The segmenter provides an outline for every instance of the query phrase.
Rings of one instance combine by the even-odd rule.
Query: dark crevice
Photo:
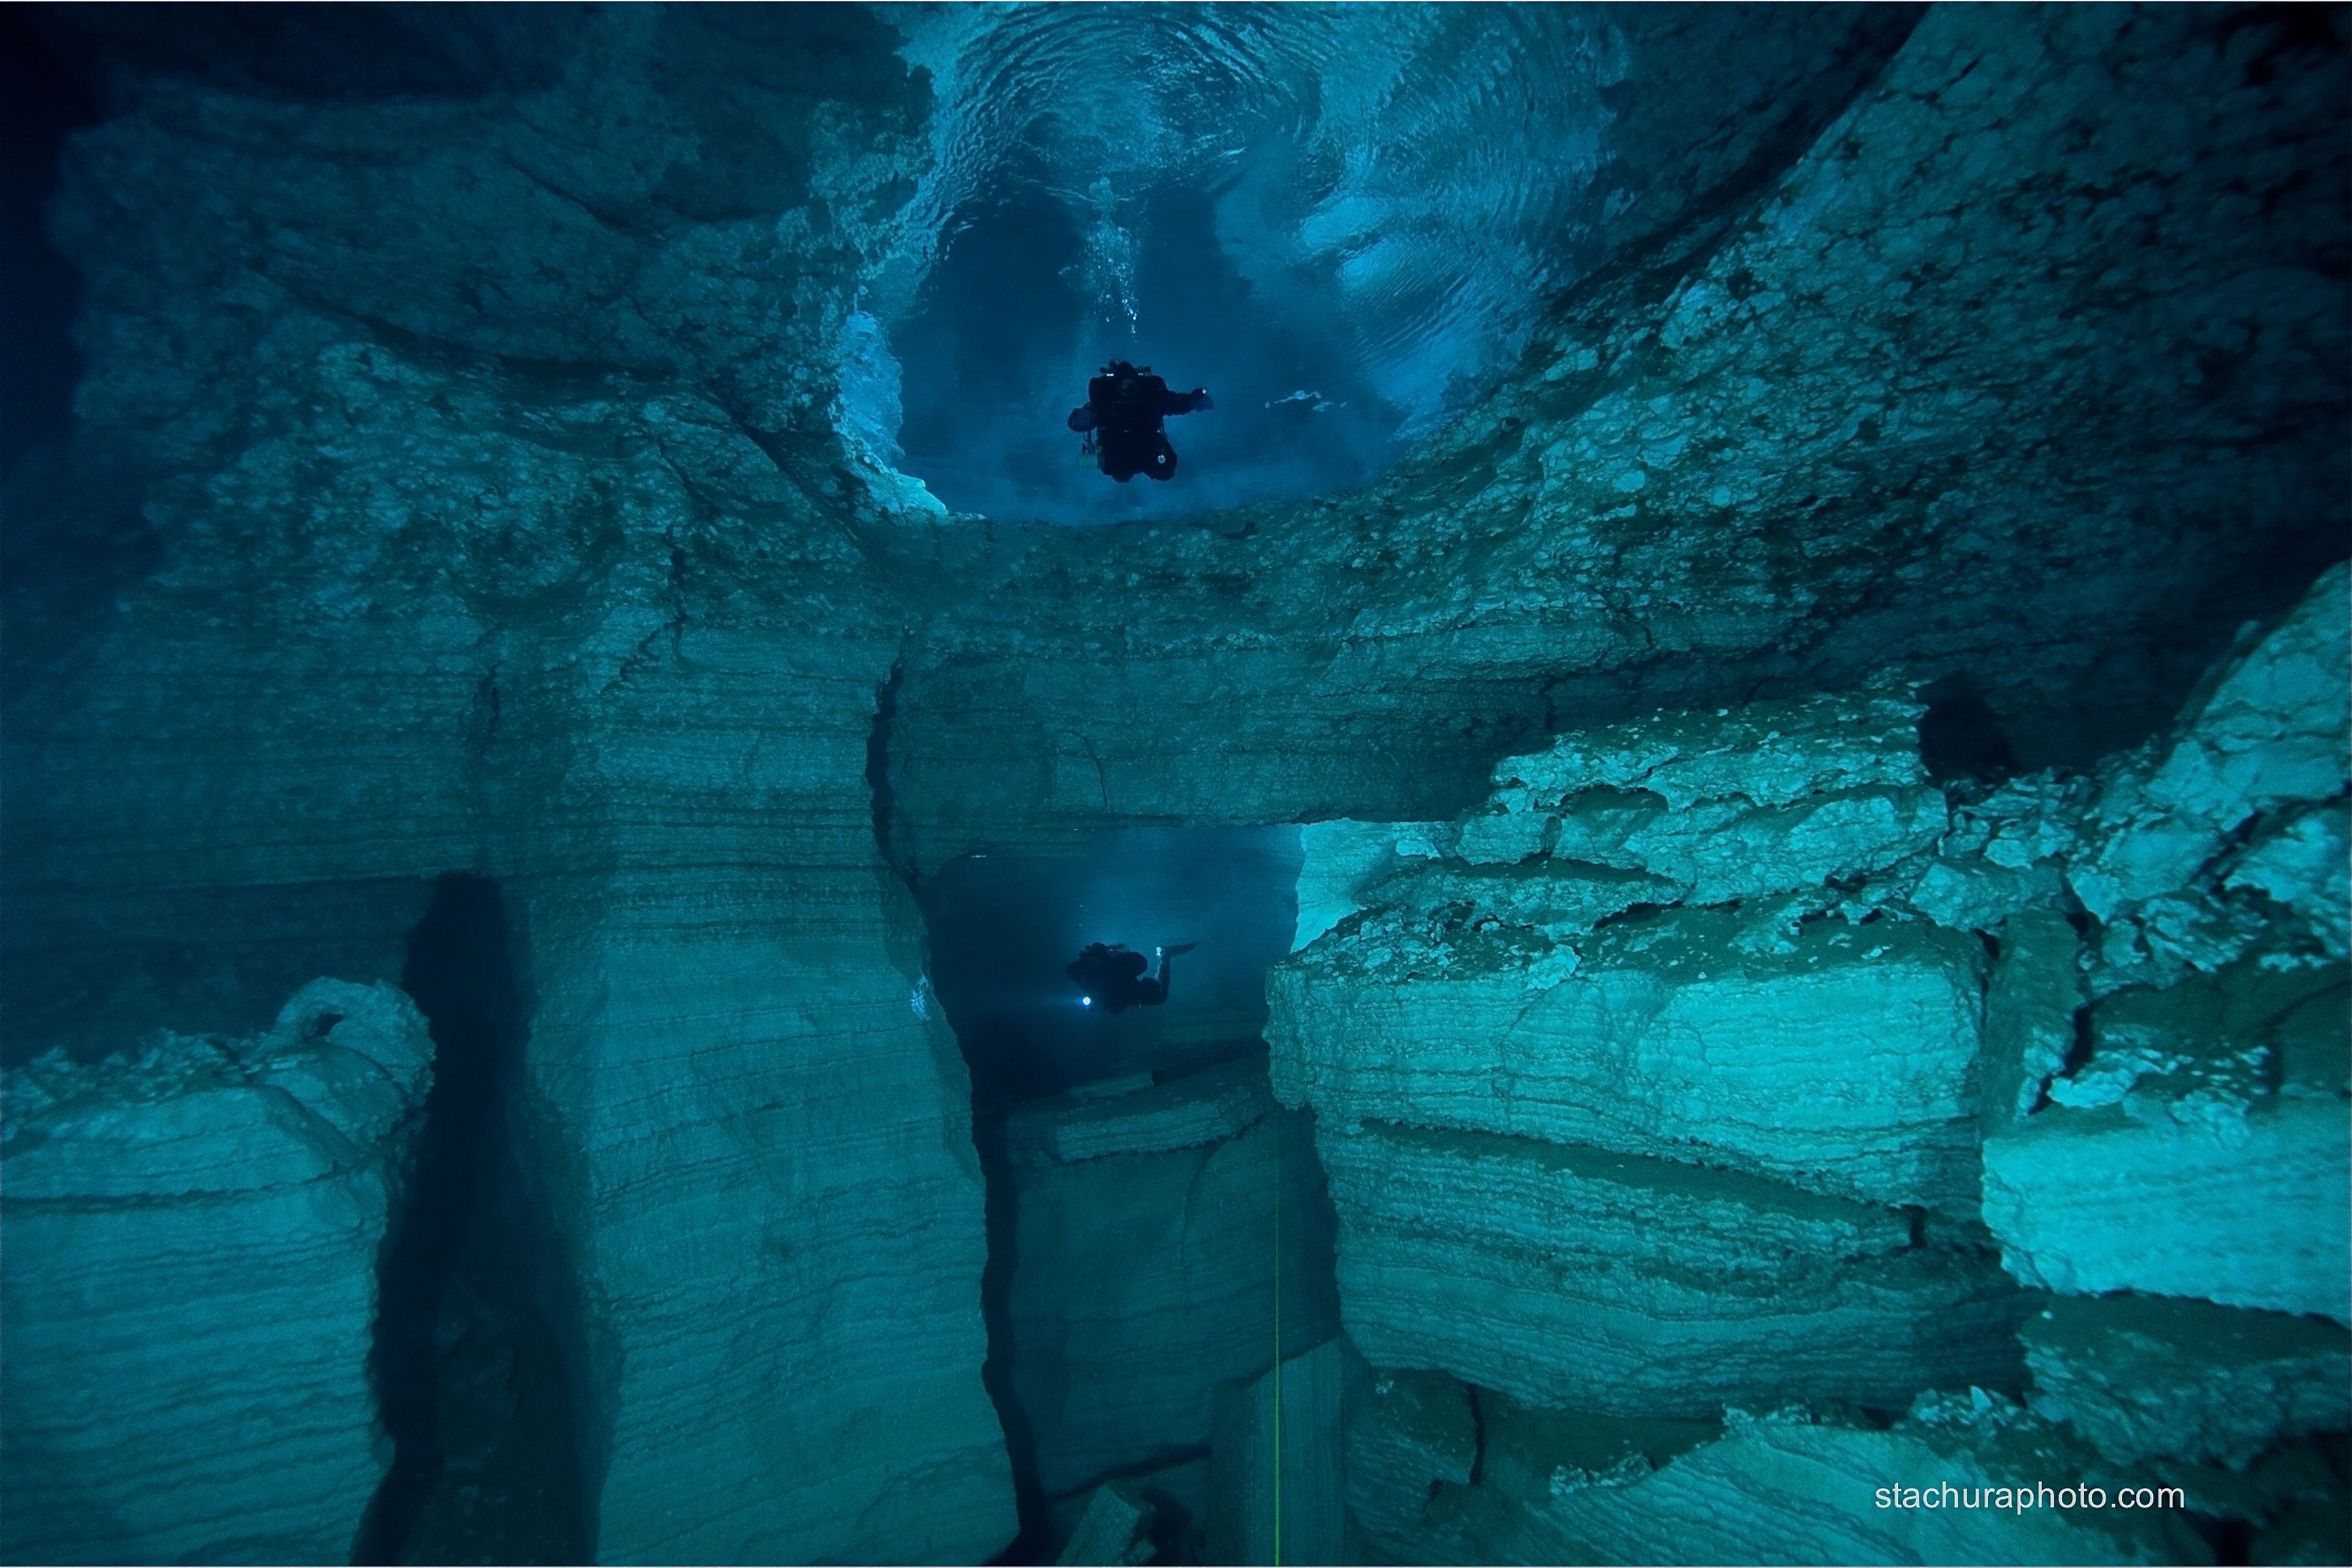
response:
[[[47,237],[42,216],[58,181],[60,151],[68,134],[100,120],[100,104],[93,86],[51,47],[32,8],[11,7],[0,19],[0,118],[7,132],[0,145],[0,360],[8,369],[0,378],[0,470],[5,470],[32,444],[64,437],[70,425],[71,395],[82,366],[69,332],[80,294],[80,275]]]
[[[410,937],[401,983],[426,1017],[434,1044],[434,1072],[411,1174],[379,1258],[378,1305],[369,1372],[395,1457],[362,1523],[354,1562],[584,1562],[591,1551],[568,1366],[527,1271],[542,1229],[513,1202],[507,1100],[521,1064],[527,1025],[499,886],[488,878],[455,873],[439,879],[430,907]]]
[[[886,865],[892,863],[891,822],[895,803],[889,777],[889,745],[904,670],[904,658],[895,660],[885,680],[876,688],[876,708],[867,740],[866,778],[870,798],[872,829],[877,851]]]
[[[1992,784],[2013,774],[2019,767],[2015,751],[2001,720],[1981,696],[1965,682],[1947,679],[1929,686],[1920,695],[1929,704],[1916,725],[1922,759],[1930,778],[1941,784],[1961,778]]]
[[[1016,1192],[1005,1146],[1006,1102],[982,1103],[976,1090],[973,1110],[973,1139],[985,1179],[986,1260],[981,1287],[987,1348],[982,1367],[982,1383],[1000,1417],[1013,1475],[1019,1532],[992,1562],[1012,1565],[1050,1562],[1051,1511],[1042,1486],[1034,1432],[1013,1383],[1016,1337],[1011,1310],[1012,1285],[1018,1261]]]
[[[2060,1076],[2071,1078],[2089,1063],[2094,1052],[2094,1040],[2091,1005],[2084,1005],[2076,1007],[2072,1017],[2073,1035],[2069,1049],[2062,1065]]]
[[[1465,1384],[1473,1421],[1474,1452],[1467,1485],[1475,1488],[1482,1483],[1487,1454],[1487,1417],[1477,1384]]]

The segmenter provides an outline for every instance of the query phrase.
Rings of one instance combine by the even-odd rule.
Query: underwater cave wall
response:
[[[2343,1555],[2352,1348],[2352,986],[2347,986],[2347,795],[2352,592],[2336,565],[2285,615],[2247,628],[2155,744],[2110,756],[2095,770],[1933,785],[1912,741],[1924,709],[1897,683],[1579,730],[1496,765],[1488,800],[1450,822],[1315,825],[1302,833],[1321,932],[1269,977],[1274,1090],[1312,1110],[1338,1221],[1338,1286],[1348,1341],[1373,1364],[1339,1420],[1299,1439],[1344,1457],[1348,1508],[1365,1561],[2287,1561]],[[1916,1508],[1884,1488],[1935,1493]]]
[[[2275,12],[1950,7],[1931,12],[1860,94],[1821,103],[1819,136],[1765,146],[1654,221],[1645,242],[1570,292],[1507,386],[1366,489],[1311,503],[1085,533],[1002,525],[934,547],[972,595],[908,658],[896,762],[908,854],[929,865],[969,848],[1051,839],[1075,824],[1430,816],[1467,805],[1495,757],[1556,731],[1663,705],[1718,705],[1848,682],[1885,663],[1923,680],[1963,675],[2005,725],[2021,764],[2083,763],[2158,729],[2242,620],[2282,609],[2352,538],[2340,458],[2347,438],[2346,52],[2336,32]]]
[[[103,75],[106,118],[69,139],[50,228],[83,274],[75,433],[51,492],[11,491],[11,532],[95,510],[138,538],[116,592],[72,596],[12,572],[11,604],[59,634],[7,666],[5,956],[10,1044],[96,1059],[158,1027],[264,1030],[288,976],[387,977],[438,873],[496,877],[527,937],[530,1029],[515,1110],[579,1313],[568,1347],[600,1557],[984,1558],[1015,1530],[1004,1436],[982,1385],[982,1190],[956,1044],[921,1005],[922,925],[906,881],[978,848],[1066,847],[1099,826],[1445,817],[1486,795],[1496,758],[1659,704],[1717,708],[1853,684],[1874,667],[1969,679],[2027,765],[2090,759],[2157,730],[2241,620],[2286,606],[2345,546],[2347,74],[2340,34],[2268,10],[2099,8],[1769,13],[1765,50],[1731,21],[1652,7],[1622,18],[1637,46],[1615,153],[1635,171],[1611,257],[1542,323],[1517,375],[1366,490],[1182,524],[1076,532],[942,516],[835,429],[843,333],[925,169],[930,99],[883,15],[844,6],[472,13],[446,32],[396,11],[76,13],[51,22]]]
[[[161,558],[58,658],[26,670],[10,705],[7,929],[11,1009],[68,967],[109,1005],[68,995],[39,1016],[93,1056],[196,1009],[152,951],[280,948],[393,975],[429,878],[454,867],[497,879],[527,937],[530,1030],[513,1108],[580,1310],[570,1360],[599,1556],[625,1559],[982,1558],[1013,1533],[1003,1441],[981,1384],[982,1185],[969,1139],[969,1090],[950,1038],[910,1011],[920,920],[879,861],[863,773],[875,700],[899,634],[855,539],[874,516],[828,432],[831,353],[863,254],[879,247],[921,94],[864,12],[806,9],[583,15],[551,36],[520,13],[478,14],[447,44],[467,68],[349,79],[352,56],[417,57],[408,12],[294,13],[258,43],[214,12],[58,22],[100,58],[110,116],[70,142],[52,226],[86,284],[74,470],[131,475]]]

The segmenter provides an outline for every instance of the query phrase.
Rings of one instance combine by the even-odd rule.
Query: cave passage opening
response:
[[[1548,300],[1601,258],[1608,215],[1607,93],[1628,71],[1625,41],[1605,15],[1566,7],[1364,8],[1312,4],[1275,7],[1045,7],[893,12],[906,59],[932,79],[934,163],[902,216],[901,234],[846,331],[843,424],[955,511],[1068,524],[1172,517],[1350,489],[1374,479],[1415,441],[1487,392],[1517,359]],[[1064,425],[1090,375],[1113,357],[1150,365],[1178,391],[1207,386],[1215,407],[1168,421],[1180,465],[1169,482],[1109,480]]]
[[[1099,1080],[1146,1073],[1164,1079],[1257,1048],[1265,1015],[1265,973],[1289,951],[1296,928],[1299,830],[1286,826],[1118,829],[1095,835],[1083,859],[973,856],[951,861],[924,885],[923,902],[930,946],[930,978],[972,1072],[975,1104],[997,1108]],[[1142,952],[1197,942],[1198,949],[1173,958],[1169,1002],[1111,1015],[1087,1007],[1064,969],[1089,942],[1122,943]]]
[[[1027,1372],[1063,1347],[1023,1342],[1013,1300],[1025,1219],[1007,1130],[1019,1115],[1066,1101],[1092,1103],[1221,1071],[1263,1076],[1265,971],[1291,950],[1297,928],[1296,888],[1302,858],[1297,828],[1286,826],[1119,829],[1095,834],[1082,858],[970,856],[950,862],[920,888],[929,939],[930,984],[957,1036],[973,1083],[973,1138],[986,1180],[987,1256],[982,1299],[988,1340],[982,1380],[1000,1415],[1013,1469],[1021,1531],[999,1562],[1051,1563],[1081,1495],[1049,1484],[1040,1465],[1038,1415],[1024,1406],[1016,1362]],[[1168,1002],[1112,1014],[1087,1007],[1065,968],[1088,942],[1121,943],[1149,955],[1155,947],[1200,944],[1171,960]],[[1198,1436],[1171,1435],[1149,1463],[1207,1473]],[[1181,1222],[1174,1214],[1128,1212],[1113,1217],[1118,1226],[1145,1232]],[[1163,1497],[1160,1531],[1199,1528],[1185,1508]],[[1310,1269],[1330,1273],[1304,1226]],[[1083,1280],[1055,1279],[1045,1289],[1084,1291]],[[1310,1196],[1289,1201],[1322,1203],[1318,1173]],[[1255,1257],[1233,1260],[1244,1272],[1262,1261]],[[1023,1283],[1034,1310],[1038,1280]],[[1171,1343],[1167,1357],[1182,1363],[1184,1348]],[[1041,1215],[1030,1215],[1025,1232],[1034,1237]]]
[[[502,893],[493,879],[457,872],[440,878],[425,915],[411,933],[400,982],[429,1023],[435,1062],[408,1183],[379,1258],[378,1310],[368,1369],[395,1456],[362,1523],[354,1562],[585,1563],[593,1550],[569,1367],[534,1269],[551,1255],[547,1224],[520,1195],[509,1106],[527,1041],[528,1021]]]

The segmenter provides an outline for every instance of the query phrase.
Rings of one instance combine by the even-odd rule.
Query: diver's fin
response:
[[[1169,956],[1180,955],[1195,950],[1200,944],[1196,942],[1160,948],[1160,952]]]

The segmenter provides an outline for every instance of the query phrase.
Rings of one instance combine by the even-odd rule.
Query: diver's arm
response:
[[[1162,395],[1162,413],[1168,415],[1179,415],[1213,408],[1213,405],[1205,388],[1197,388],[1188,393],[1165,392]]]
[[[1092,405],[1088,404],[1074,409],[1067,417],[1066,423],[1069,429],[1077,432],[1083,432],[1094,429],[1097,425],[1097,416]]]

